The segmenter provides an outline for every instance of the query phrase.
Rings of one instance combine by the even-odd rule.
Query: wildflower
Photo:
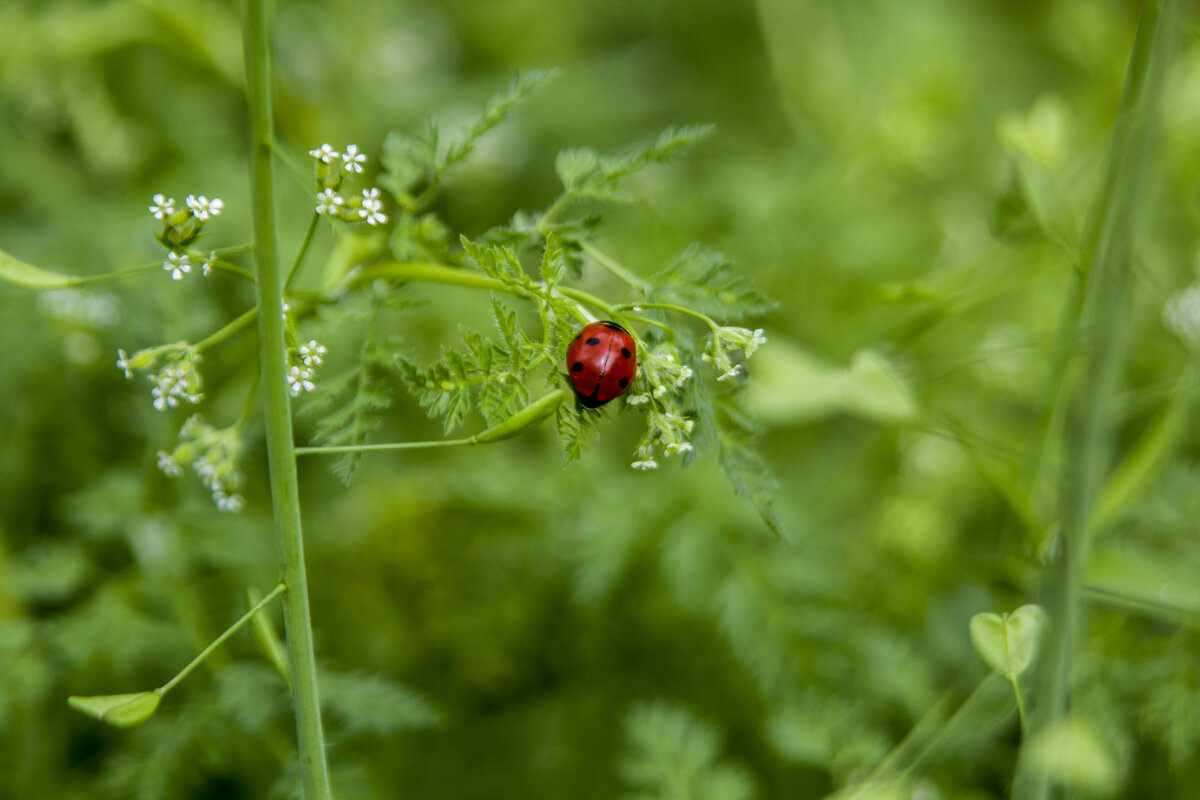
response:
[[[742,374],[743,368],[741,364],[737,364],[732,366],[725,372],[716,379],[719,381],[724,381]]]
[[[366,155],[358,152],[358,147],[354,144],[348,144],[345,153],[341,155],[346,171],[360,174],[364,171],[362,165],[367,159]]]
[[[382,202],[378,188],[372,188],[362,192],[363,197],[362,202],[362,215],[370,225],[380,225],[387,222],[387,216],[381,213],[382,207]]]
[[[665,387],[661,385],[656,385],[652,392],[652,396],[656,399],[661,398],[667,391]]]
[[[171,274],[172,279],[177,280],[182,279],[184,274],[190,272],[191,266],[189,258],[186,254],[179,254],[174,252],[170,252],[167,259],[163,264],[163,269]]]
[[[332,163],[342,155],[337,152],[327,143],[320,145],[320,148],[309,151],[309,155],[326,164]]]
[[[676,387],[682,387],[686,380],[692,377],[694,373],[692,369],[686,365],[681,367],[679,374],[675,382]]]
[[[219,510],[231,513],[237,513],[241,511],[244,505],[244,499],[238,494],[226,495],[224,491],[219,488],[213,488],[213,498]]]
[[[690,451],[694,448],[689,442],[680,442],[678,443],[669,443],[664,448],[666,454],[671,455]]]
[[[218,198],[209,199],[202,195],[198,197],[190,194],[186,199],[186,204],[192,211],[195,217],[201,221],[207,221],[209,217],[218,215],[223,207],[223,201]]]
[[[173,458],[172,454],[159,450],[156,455],[158,459],[157,464],[158,468],[166,475],[170,477],[179,477],[182,473],[182,469],[178,462]]]
[[[124,376],[128,379],[133,378],[132,366],[131,361],[123,349],[118,349],[118,359],[115,365],[124,372]]]
[[[147,208],[155,219],[165,219],[171,216],[174,212],[174,198],[166,198],[163,194],[159,193],[154,195],[152,199],[153,204]]]
[[[337,215],[344,204],[344,199],[336,194],[333,189],[326,189],[317,194],[318,204],[315,209],[318,214],[322,214]]]
[[[213,250],[201,264],[201,271],[203,276],[208,276],[217,257],[215,252]]]
[[[630,406],[637,406],[650,402],[650,396],[645,394],[635,394],[633,395],[629,395],[627,401]]]
[[[293,397],[299,396],[303,392],[313,391],[315,385],[312,379],[314,374],[311,369],[294,366],[289,371],[287,378],[290,392]]]
[[[766,343],[767,340],[764,334],[764,330],[760,328],[754,330],[751,334],[748,343],[744,346],[744,351],[746,358],[751,357],[758,347]]]
[[[652,469],[656,469],[658,465],[656,461],[652,459],[644,459],[633,462],[631,466],[635,469],[643,470],[644,471]]]
[[[307,344],[301,345],[298,349],[299,356],[305,366],[319,366],[322,362],[327,349],[315,340],[310,340]]]

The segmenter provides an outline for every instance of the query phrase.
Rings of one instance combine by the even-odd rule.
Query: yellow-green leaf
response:
[[[19,260],[0,249],[0,279],[8,283],[25,288],[37,290],[50,290],[66,288],[74,285],[75,279],[65,274],[53,272],[39,268]]]
[[[1121,770],[1112,751],[1104,742],[1093,726],[1076,717],[1066,717],[1038,733],[1028,744],[1030,763],[1033,768],[1045,774],[1056,783],[1102,795],[1113,794],[1119,787]]]
[[[113,695],[91,696],[72,696],[68,698],[69,705],[73,708],[116,727],[130,727],[140,724],[150,717],[157,708],[161,698],[161,691],[155,690]]]
[[[1030,604],[1022,606],[1011,614],[980,613],[972,617],[969,626],[970,638],[979,655],[994,671],[1007,677],[1011,680],[1028,668],[1036,656],[1039,640],[1046,621],[1046,613],[1038,606]]]

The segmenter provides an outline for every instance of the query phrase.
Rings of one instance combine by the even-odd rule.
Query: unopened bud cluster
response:
[[[231,512],[240,512],[245,502],[237,492],[243,481],[243,476],[238,466],[241,452],[241,438],[238,424],[221,430],[208,425],[198,413],[189,418],[179,432],[179,442],[172,452],[158,451],[158,468],[171,477],[179,477],[187,466],[192,466],[220,510]]]
[[[385,224],[389,219],[383,212],[383,201],[378,188],[363,189],[359,195],[343,195],[343,184],[347,176],[363,173],[367,157],[353,144],[348,145],[345,152],[338,152],[326,143],[308,153],[315,159],[318,188],[315,210],[319,214],[353,223],[364,222],[372,226]]]
[[[207,254],[188,249],[201,236],[204,225],[210,218],[220,214],[225,203],[218,198],[209,199],[205,196],[188,195],[183,206],[177,208],[175,200],[160,193],[154,195],[148,209],[152,217],[163,222],[163,228],[155,237],[168,252],[162,267],[175,280],[180,280],[195,269],[207,277],[216,259],[215,251]]]
[[[759,347],[767,341],[762,328],[753,330],[737,327],[719,327],[710,335],[707,347],[701,358],[704,362],[713,364],[720,373],[717,378],[718,381],[726,381],[743,373],[744,369],[741,363],[734,363],[731,357],[731,352],[741,349],[745,359],[749,359]]]
[[[122,370],[126,378],[132,378],[135,371],[152,369],[157,363],[160,356],[166,356],[166,362],[161,369],[147,376],[151,384],[151,396],[153,405],[158,411],[177,407],[182,403],[197,404],[204,399],[201,377],[197,365],[201,356],[186,344],[160,346],[139,351],[130,356],[123,350],[118,350],[117,367]]]
[[[693,375],[693,369],[681,362],[675,346],[664,341],[644,350],[638,377],[627,401],[630,406],[641,408],[647,412],[647,430],[635,452],[636,459],[631,465],[636,469],[646,470],[657,468],[656,448],[661,448],[667,456],[686,453],[694,449],[689,439],[695,424],[680,411],[680,393]]]

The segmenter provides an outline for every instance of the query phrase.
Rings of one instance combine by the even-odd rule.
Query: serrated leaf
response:
[[[973,616],[969,625],[970,638],[974,647],[984,661],[996,672],[1013,680],[1030,666],[1036,657],[1041,636],[1047,621],[1046,613],[1037,605],[1029,604],[1020,607],[1010,614],[980,613]]]
[[[596,173],[599,165],[599,156],[592,148],[583,147],[565,150],[558,153],[555,162],[555,170],[564,187],[568,191],[578,186],[587,178]]]
[[[597,437],[598,429],[594,423],[601,413],[596,410],[581,408],[574,401],[568,400],[559,404],[556,414],[556,428],[564,453],[564,464],[569,464],[579,458],[587,447]]]
[[[516,73],[508,87],[490,98],[484,110],[468,127],[463,136],[451,144],[443,161],[439,166],[438,171],[443,172],[466,158],[473,150],[477,142],[487,133],[504,121],[513,108],[520,102],[542,86],[557,74],[557,70],[533,70]]]
[[[732,264],[723,254],[701,245],[692,245],[673,263],[650,279],[652,287],[648,294],[648,300],[679,305],[725,320],[736,321],[771,311],[777,305],[756,289],[747,277],[734,271]]]
[[[623,779],[641,792],[640,797],[676,797],[700,800],[748,800],[753,794],[753,784],[743,770],[720,759],[720,740],[713,728],[699,719],[687,709],[661,702],[633,707],[625,721],[626,754],[618,766]]]
[[[411,689],[380,676],[361,673],[344,674],[322,671],[319,680],[322,707],[339,721],[348,734],[367,732],[381,734],[407,729],[433,727],[439,723],[440,716],[424,697]]]
[[[563,248],[559,236],[552,232],[546,235],[546,239],[540,271],[542,279],[548,287],[553,287],[561,281],[566,268]]]
[[[77,710],[115,727],[125,728],[138,725],[146,721],[157,709],[162,696],[159,690],[155,690],[121,694],[94,696],[72,696],[68,698],[68,704]]]
[[[403,206],[403,199],[411,194],[412,190],[423,181],[429,181],[437,168],[438,130],[436,124],[430,120],[416,133],[409,135],[392,132],[385,137],[381,159],[384,172],[379,179],[380,184],[391,192]]]

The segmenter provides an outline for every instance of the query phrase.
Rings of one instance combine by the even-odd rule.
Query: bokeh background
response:
[[[1028,471],[1056,344],[1055,323],[1074,270],[1061,238],[1074,242],[1099,178],[1137,24],[1139,3],[1103,0],[840,2],[832,0],[490,0],[279,2],[276,34],[279,138],[293,151],[355,142],[377,162],[384,136],[433,116],[452,132],[519,69],[559,67],[560,76],[482,143],[437,207],[456,228],[472,236],[555,197],[554,153],[580,144],[611,152],[651,141],[667,125],[715,122],[719,132],[679,162],[635,178],[635,203],[607,212],[596,241],[636,273],[651,274],[696,240],[722,251],[780,304],[760,325],[770,341],[751,361],[747,405],[764,428],[762,452],[779,480],[780,541],[737,498],[711,457],[645,474],[629,469],[640,419],[612,413],[592,451],[565,470],[550,425],[491,448],[368,456],[348,489],[315,458],[300,464],[314,617],[338,796],[387,798],[820,798],[869,773],[925,715],[936,728],[987,674],[966,633],[972,613],[1010,610],[1034,597],[1047,539],[1018,519],[1000,486],[1052,509],[1058,451],[1040,475]],[[69,710],[64,698],[158,686],[242,611],[243,589],[275,583],[264,456],[257,421],[246,452],[246,510],[222,515],[193,476],[170,480],[154,467],[190,410],[154,412],[144,379],[124,380],[115,352],[206,335],[253,303],[249,288],[225,277],[175,282],[159,274],[52,295],[0,289],[0,798],[257,798],[294,792],[293,730],[282,685],[245,636],[236,637],[138,729],[117,731]],[[214,247],[250,240],[238,4],[214,0],[9,0],[0,6],[0,248],[45,268],[87,275],[161,259],[146,208],[152,194],[220,196],[227,210],[209,226]],[[1089,574],[1130,596],[1158,598],[1139,610],[1093,605],[1075,702],[1095,729],[1098,758],[1081,785],[1099,796],[1189,798],[1200,778],[1200,649],[1197,645],[1200,481],[1194,428],[1183,423],[1153,480],[1098,543]],[[1130,357],[1117,424],[1124,453],[1167,403],[1190,356],[1160,321],[1164,302],[1193,279],[1200,165],[1200,55],[1190,15],[1170,69],[1154,221],[1141,240],[1130,295]],[[1017,717],[1004,691],[932,747],[897,798],[1007,797],[1019,739]],[[456,339],[458,322],[481,320],[487,298],[431,286],[399,328],[418,353]],[[236,419],[257,354],[251,335],[206,355],[207,419],[221,425]],[[395,381],[395,402],[379,439],[429,439],[442,435]],[[284,253],[299,247],[312,199],[279,169]],[[586,287],[617,298],[620,286],[589,272]],[[334,363],[354,339],[324,332]],[[309,259],[318,265],[331,248],[325,232]],[[315,420],[300,413],[298,437],[305,441]],[[1030,189],[1029,169],[1054,191]]]

